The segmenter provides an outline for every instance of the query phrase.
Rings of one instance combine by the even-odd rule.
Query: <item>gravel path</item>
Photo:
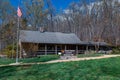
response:
[[[120,55],[102,55],[104,56],[94,57],[90,57],[80,58],[76,58],[64,60],[57,60],[45,62],[46,63],[52,63],[65,62],[76,61],[89,60],[100,59],[107,58],[116,57],[120,56]]]
[[[53,63],[64,62],[77,61],[89,60],[102,59],[106,58],[119,57],[120,55],[102,55],[104,56],[96,57],[90,57],[80,58],[76,58],[63,60],[56,60],[45,62],[31,63],[14,63],[6,65],[0,65],[0,67],[9,66],[28,66],[36,64],[48,64]]]

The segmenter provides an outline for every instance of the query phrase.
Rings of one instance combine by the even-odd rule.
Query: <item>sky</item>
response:
[[[80,0],[51,0],[54,7],[59,8],[59,9],[62,8],[63,9],[67,7],[70,3],[74,1],[74,2],[78,2]],[[20,0],[10,0],[12,4],[12,5],[17,6],[19,1]],[[28,0],[26,0],[26,1],[27,1]]]
[[[81,0],[51,0],[53,5],[54,6],[56,10],[61,10],[62,8],[62,10],[67,8],[71,2],[77,2]],[[19,0],[10,0],[12,4],[12,5],[16,7],[18,4]],[[86,1],[90,1],[89,0],[86,0]],[[94,0],[90,0],[91,1],[92,1]],[[27,1],[28,0],[26,0],[26,1]]]
[[[70,3],[73,2],[78,2],[80,0],[52,0],[52,3],[55,8],[56,6],[56,9],[63,9],[67,8]]]

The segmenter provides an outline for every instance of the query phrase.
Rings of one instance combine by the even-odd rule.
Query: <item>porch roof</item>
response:
[[[91,46],[98,45],[103,46],[107,46],[109,45],[105,42],[100,42],[86,41],[82,41],[73,33],[68,33],[54,32],[45,32],[35,31],[21,30],[20,33],[20,38],[21,42],[30,43],[35,43],[50,44],[70,44],[85,45]]]
[[[33,31],[21,30],[20,33],[20,38],[21,42],[34,43],[40,43],[55,44],[79,44],[83,42],[81,41],[80,40],[74,33],[68,33],[54,32],[47,32]]]
[[[107,46],[109,45],[105,42],[99,42],[87,41],[83,41],[83,45],[93,46],[96,45],[103,46]]]

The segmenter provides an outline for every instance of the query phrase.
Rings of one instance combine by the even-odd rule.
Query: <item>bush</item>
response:
[[[120,54],[120,47],[116,47],[115,49],[114,47],[112,54]]]
[[[6,56],[10,58],[15,57],[16,53],[16,45],[14,45],[14,49],[13,50],[13,45],[9,45],[3,50],[3,54],[6,55],[8,55]]]

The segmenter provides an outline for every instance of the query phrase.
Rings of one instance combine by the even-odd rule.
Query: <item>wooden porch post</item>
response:
[[[47,45],[45,43],[45,55],[47,55]]]
[[[65,44],[65,50],[67,50],[67,46]]]
[[[76,45],[76,54],[78,54],[78,45]]]
[[[55,52],[57,56],[57,45],[55,45]]]
[[[86,50],[85,54],[88,54],[88,45],[86,46]]]
[[[88,52],[88,46],[87,44],[86,49]]]

